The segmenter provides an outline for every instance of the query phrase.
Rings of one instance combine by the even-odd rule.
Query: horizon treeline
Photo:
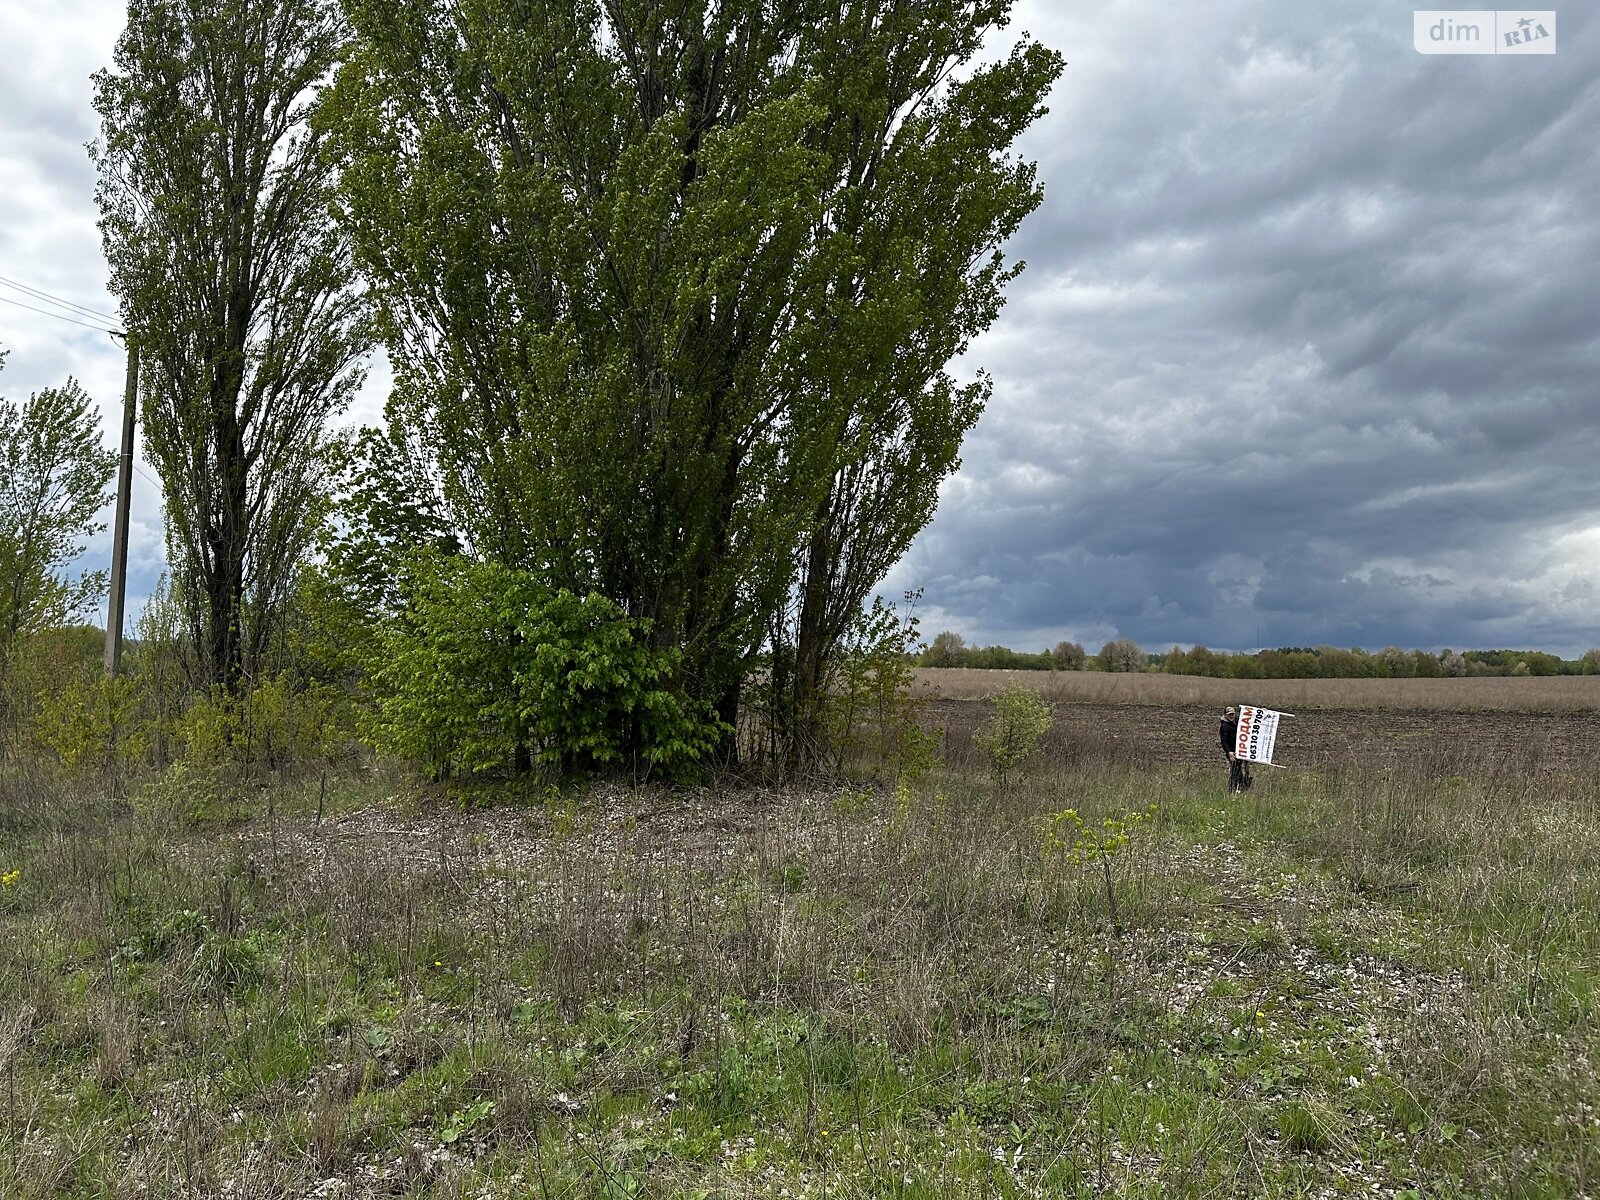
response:
[[[1539,650],[1490,649],[1457,651],[1446,647],[1438,653],[1390,646],[1374,652],[1357,647],[1347,649],[1326,645],[1264,649],[1252,653],[1217,651],[1198,644],[1187,650],[1175,645],[1165,652],[1148,652],[1128,638],[1107,642],[1094,654],[1077,642],[1063,641],[1051,649],[1032,653],[997,645],[968,646],[960,635],[949,630],[938,633],[919,657],[919,666],[938,668],[1062,671],[1145,672],[1241,679],[1356,678],[1421,678],[1600,675],[1600,649],[1593,648],[1570,660]]]

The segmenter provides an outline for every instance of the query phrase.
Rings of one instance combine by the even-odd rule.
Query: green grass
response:
[[[372,776],[244,793],[226,823],[178,824],[169,806],[113,803],[36,778],[0,783],[0,901],[0,1196],[868,1197],[1361,1195],[1578,1197],[1600,1177],[1595,1010],[1600,967],[1600,775],[1529,771],[1516,776],[1274,775],[1241,801],[1223,797],[1220,775],[1088,768],[1039,772],[998,795],[983,781],[944,776],[907,792],[595,792],[493,808],[430,808]],[[1090,831],[1155,806],[1108,858],[1073,853],[1048,818],[1072,807]]]

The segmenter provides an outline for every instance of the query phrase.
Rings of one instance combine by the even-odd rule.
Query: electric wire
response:
[[[113,322],[118,319],[97,310],[64,300],[1,275],[0,283],[59,306],[90,316],[102,317]],[[107,333],[114,337],[125,337],[124,331],[86,323],[64,315],[37,308],[0,294],[0,300],[42,315],[53,317],[73,324]],[[160,492],[162,486],[143,470],[135,461],[131,466],[137,474]]]
[[[92,324],[69,317],[62,314],[35,307],[9,297],[0,295],[0,302],[8,303],[35,313],[86,328],[117,336],[121,331],[108,328],[104,325]]]
[[[119,318],[100,310],[71,301],[0,274],[0,283],[60,307],[75,311],[79,314],[100,318],[112,322],[119,322]]]
[[[0,285],[8,286],[25,294],[79,315],[101,318],[110,323],[120,324],[119,319],[97,310],[65,300],[6,277],[0,274]],[[83,321],[61,313],[35,307],[4,295],[0,295],[0,300],[31,312],[53,318],[85,328],[109,334],[114,338],[126,339],[125,331]],[[162,486],[141,468],[135,458],[130,464],[134,472],[156,489],[158,495],[162,495]]]

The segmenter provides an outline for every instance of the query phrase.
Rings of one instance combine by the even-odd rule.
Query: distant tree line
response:
[[[960,634],[947,630],[936,635],[920,658],[922,667],[1033,670],[1139,671],[1239,679],[1314,678],[1417,678],[1585,675],[1600,675],[1600,649],[1591,649],[1572,661],[1541,651],[1509,649],[1429,652],[1389,646],[1377,652],[1328,646],[1268,648],[1251,654],[1214,651],[1200,644],[1188,650],[1175,646],[1165,653],[1148,653],[1128,638],[1108,642],[1094,655],[1077,642],[1061,641],[1053,649],[1030,653],[999,646],[968,646]]]

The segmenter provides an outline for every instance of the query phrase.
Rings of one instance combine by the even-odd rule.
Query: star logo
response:
[[[1518,23],[1521,28],[1525,31],[1534,23],[1531,19],[1524,17]]]

